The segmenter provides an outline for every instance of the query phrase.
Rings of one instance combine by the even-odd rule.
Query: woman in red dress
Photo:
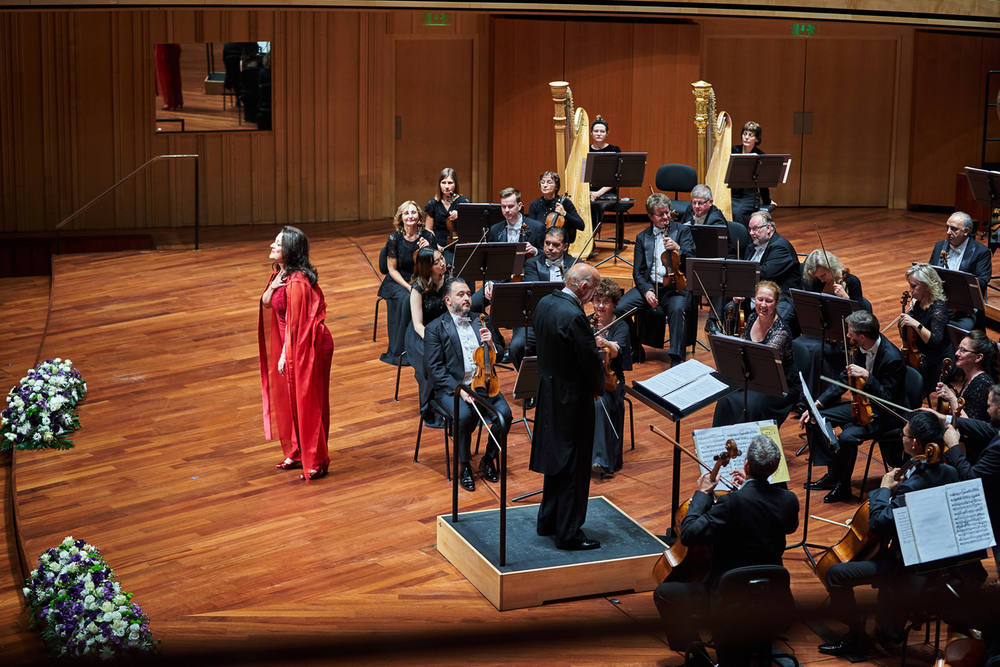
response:
[[[273,440],[275,426],[286,458],[275,467],[284,470],[305,467],[302,479],[311,480],[327,475],[329,463],[327,443],[329,430],[329,387],[334,342],[325,324],[326,305],[322,291],[317,283],[317,272],[310,262],[308,239],[298,228],[285,226],[271,245],[270,258],[274,263],[272,276],[260,302],[258,331],[265,432],[266,439]],[[264,326],[264,309],[271,310],[269,345]]]

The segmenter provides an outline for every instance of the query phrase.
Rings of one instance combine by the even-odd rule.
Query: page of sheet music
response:
[[[913,533],[911,529],[908,511],[906,507],[893,508],[893,513],[897,536],[897,542],[904,560],[904,564],[908,566],[920,563],[919,555],[917,552]]]
[[[729,386],[710,375],[704,375],[699,378],[664,396],[664,399],[681,410],[685,410],[699,402],[708,399],[722,391],[726,390]]]
[[[662,397],[701,377],[713,372],[712,368],[696,360],[692,359],[648,379],[636,382],[640,385]]]
[[[696,455],[705,463],[711,465],[715,456],[725,450],[725,443],[731,439],[736,442],[741,452],[740,456],[733,459],[723,471],[725,479],[729,480],[732,470],[743,470],[747,449],[755,436],[762,434],[769,435],[781,448],[781,443],[777,427],[774,420],[765,420],[757,422],[753,422],[701,429],[692,432]],[[788,482],[790,478],[782,450],[781,462],[778,469],[768,480],[771,483]]]
[[[919,562],[927,562],[958,555],[958,547],[948,505],[945,487],[941,486],[908,493],[905,497],[916,547],[919,557]]]
[[[982,486],[982,478],[976,478],[971,480],[950,484],[945,487],[949,507],[957,541],[959,554],[963,554],[991,547],[996,544]]]

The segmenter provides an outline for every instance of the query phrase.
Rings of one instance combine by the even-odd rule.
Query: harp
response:
[[[549,83],[554,106],[554,118],[556,141],[556,170],[559,175],[562,186],[573,203],[584,222],[584,229],[576,233],[576,239],[568,251],[572,256],[587,259],[593,248],[591,207],[589,183],[581,182],[583,162],[589,150],[589,117],[583,108],[575,108],[571,90],[567,82],[559,81]]]
[[[697,131],[697,166],[698,180],[711,188],[715,206],[719,208],[727,220],[732,220],[731,192],[724,181],[725,174],[732,148],[732,120],[727,112],[717,112],[715,94],[711,85],[703,80],[691,85],[696,101],[695,123]]]

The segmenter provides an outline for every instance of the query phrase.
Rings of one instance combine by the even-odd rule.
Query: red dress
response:
[[[326,303],[319,285],[312,285],[301,273],[294,273],[272,296],[269,337],[265,332],[263,302],[259,307],[259,326],[258,331],[265,437],[269,440],[275,439],[275,426],[286,458],[302,462],[304,470],[320,470],[329,464],[327,444],[329,429],[329,387],[334,342],[325,324]],[[278,362],[283,346],[286,352],[285,375],[278,372]],[[268,286],[277,274],[272,273]]]

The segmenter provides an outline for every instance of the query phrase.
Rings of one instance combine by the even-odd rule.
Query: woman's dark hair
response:
[[[300,229],[290,226],[285,226],[282,230],[282,253],[284,260],[285,275],[289,276],[296,272],[300,272],[309,280],[310,284],[316,284],[318,277],[318,272],[309,261],[309,242],[307,237]]]
[[[558,193],[561,186],[561,182],[558,173],[551,171],[545,171],[539,176],[539,181],[547,177],[551,178],[554,182],[555,186],[555,195],[558,196]]]
[[[430,246],[426,246],[419,249],[416,255],[412,277],[411,284],[418,285],[422,290],[426,291],[431,285],[433,278],[433,268],[436,256],[436,250]]]
[[[974,329],[964,336],[971,341],[973,354],[980,354],[984,356],[981,365],[984,372],[996,383],[1000,372],[1000,363],[998,363],[998,355],[997,344],[989,338],[983,330]]]
[[[606,120],[605,120],[599,116],[596,120],[592,122],[590,127],[591,133],[595,126],[599,124],[604,125],[605,131],[609,133],[609,126]]]

